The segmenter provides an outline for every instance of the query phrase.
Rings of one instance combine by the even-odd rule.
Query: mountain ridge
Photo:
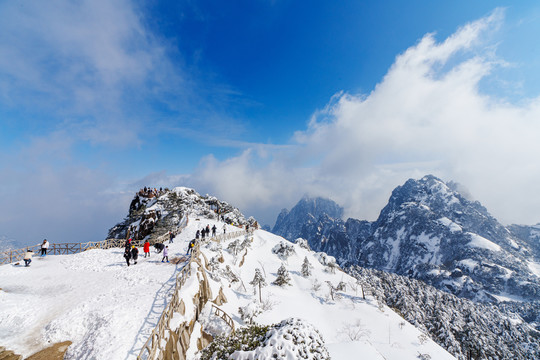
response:
[[[300,210],[309,209],[309,206],[294,207],[297,218],[292,218],[293,211],[282,217],[273,229],[275,233],[291,240],[297,237],[305,238],[311,247],[318,251],[324,251],[335,257],[341,265],[355,265],[391,272],[416,278],[459,296],[480,301],[494,301],[510,299],[540,300],[539,246],[535,246],[535,241],[540,238],[540,227],[537,232],[516,226],[506,227],[499,223],[480,202],[470,200],[458,192],[455,183],[447,184],[433,175],[427,175],[418,180],[410,179],[393,190],[388,202],[374,222],[351,219],[346,220],[319,213],[317,217],[312,214],[302,214]],[[292,226],[285,233],[281,224]],[[514,234],[517,230],[521,230],[519,235]],[[307,203],[307,199],[303,197],[302,202]]]

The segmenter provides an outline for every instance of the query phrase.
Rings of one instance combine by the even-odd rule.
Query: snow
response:
[[[468,271],[472,273],[479,265],[478,262],[472,259],[462,259],[464,260],[460,260],[457,264],[462,267],[466,268]]]
[[[443,217],[437,220],[440,224],[441,224],[449,228],[450,232],[454,233],[463,231],[462,230],[462,227],[457,224],[448,218],[447,217]]]
[[[536,262],[528,261],[527,264],[531,272],[538,277],[540,277],[540,263]]]
[[[485,238],[477,234],[467,232],[471,239],[469,245],[473,247],[486,249],[489,250],[497,252],[502,250],[500,246]]]
[[[0,344],[26,357],[54,343],[69,340],[73,342],[64,359],[135,359],[171,298],[177,273],[185,264],[161,263],[161,256],[153,252],[149,259],[140,256],[137,265],[127,266],[122,256],[123,249],[91,250],[79,254],[36,257],[29,268],[12,265],[0,265]],[[356,359],[361,352],[364,359],[415,359],[418,353],[428,353],[435,359],[454,359],[449,353],[430,340],[423,344],[419,342],[420,331],[408,323],[386,306],[379,306],[373,298],[362,299],[354,289],[355,279],[338,270],[334,273],[327,272],[318,255],[297,245],[293,245],[295,252],[284,261],[270,251],[284,239],[263,230],[257,230],[243,263],[239,265],[245,250],[235,256],[225,249],[232,239],[219,246],[202,246],[201,250],[209,260],[221,252],[225,262],[219,265],[222,270],[227,264],[239,278],[239,282],[231,283],[226,278],[207,275],[213,299],[222,288],[228,301],[220,307],[232,317],[236,327],[245,325],[239,315],[238,308],[259,301],[250,283],[257,267],[261,269],[268,285],[262,288],[263,311],[254,320],[262,324],[275,324],[289,318],[298,318],[321,333],[332,359]],[[217,221],[201,218],[201,221],[191,220],[183,231],[168,245],[171,259],[185,254],[188,242],[193,238],[196,230],[207,224],[221,226]],[[192,275],[179,292],[186,306],[185,315],[176,313],[171,321],[175,327],[192,316],[195,310],[191,301],[198,288],[198,278]],[[188,359],[196,358],[195,340],[202,328],[225,329],[222,320],[217,320],[206,307],[195,326],[188,351]],[[271,285],[282,263],[288,269],[292,285],[283,287]],[[305,256],[313,266],[313,275],[308,278],[301,277],[300,270]],[[336,286],[341,280],[347,284],[345,291],[337,291],[332,300],[327,281]],[[360,330],[359,335],[351,335],[351,329]],[[229,226],[227,232],[237,231],[237,227]]]

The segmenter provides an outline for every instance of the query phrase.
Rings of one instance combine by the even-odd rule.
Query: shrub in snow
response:
[[[250,247],[252,242],[252,238],[247,236],[246,236],[240,245],[240,251]]]
[[[305,257],[301,268],[301,272],[302,276],[307,277],[311,276],[311,268],[313,267],[306,257]]]
[[[259,298],[262,303],[261,288],[263,287],[267,285],[267,284],[259,268],[255,268],[255,274],[253,279],[250,283],[253,287],[254,285],[254,291],[258,286],[259,292]]]
[[[307,240],[302,238],[297,238],[295,241],[296,244],[300,246],[300,247],[311,251],[311,249],[309,245]]]
[[[429,337],[425,334],[420,334],[418,337],[419,342],[423,345],[424,344],[428,341]]]
[[[326,264],[324,271],[334,274],[335,272],[339,267],[335,262],[330,262]]]
[[[352,341],[356,341],[360,340],[365,337],[367,337],[371,334],[370,330],[366,329],[364,324],[363,325],[360,319],[359,319],[354,322],[345,324],[339,332],[344,336],[345,340]]]
[[[270,326],[251,325],[238,330],[235,334],[228,337],[219,336],[206,348],[202,351],[201,360],[227,359],[243,360],[254,359],[297,359],[320,360],[329,360],[330,356],[320,333],[311,325],[299,319],[291,318]]]
[[[260,359],[299,359],[322,360],[329,360],[330,358],[323,339],[319,332],[310,324],[299,319],[291,318],[282,321],[281,323],[271,326],[264,339],[258,347],[252,350],[238,350],[231,354],[229,358],[237,360]]]
[[[331,264],[331,263],[336,264],[336,259],[332,256],[325,254],[327,253],[321,252],[319,252],[315,254],[315,256],[322,265],[326,265]]]
[[[239,307],[239,313],[241,318],[245,323],[252,324],[254,318],[263,312],[263,310],[261,304],[256,302],[251,302],[246,305],[247,306]]]
[[[341,298],[341,296],[336,292],[338,291],[336,287],[334,286],[333,285],[330,281],[326,281],[327,284],[329,288],[330,294],[331,299],[333,300]]]
[[[312,290],[316,292],[320,290],[322,285],[317,279],[315,279],[312,285]]]
[[[237,239],[233,241],[227,246],[227,250],[229,250],[233,255],[237,255],[237,254],[240,250],[240,241]]]
[[[227,264],[225,269],[221,271],[221,275],[227,279],[232,283],[240,281],[240,280],[239,276],[235,274],[232,270],[229,265],[228,266]]]
[[[281,259],[285,261],[292,255],[295,254],[294,246],[291,244],[286,244],[285,242],[281,241],[280,243],[275,246],[272,250],[272,252],[278,256]]]
[[[207,360],[230,359],[230,355],[234,352],[239,350],[248,351],[255,349],[263,344],[266,338],[266,335],[270,326],[254,325],[250,325],[247,327],[237,329],[233,335],[227,336],[217,336],[212,343],[201,352],[200,360]]]
[[[218,270],[219,268],[220,262],[219,264],[218,258],[219,257],[215,256],[210,259],[210,260],[207,267],[209,271],[213,273],[214,272]]]
[[[291,279],[289,274],[287,270],[283,264],[282,264],[278,270],[277,273],[277,277],[275,281],[271,283],[279,286],[291,285],[290,283]]]

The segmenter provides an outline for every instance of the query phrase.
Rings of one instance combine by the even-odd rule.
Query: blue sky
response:
[[[199,192],[215,194],[271,225],[280,208],[292,206],[304,193],[331,197],[345,206],[347,215],[374,220],[393,188],[409,178],[432,173],[446,180],[458,180],[502,222],[539,223],[540,210],[529,194],[536,193],[539,173],[534,156],[538,149],[527,136],[539,128],[535,115],[540,87],[540,51],[536,44],[540,28],[540,6],[536,2],[464,1],[385,1],[224,1],[53,1],[0,1],[0,173],[3,179],[0,239],[28,244],[49,236],[54,241],[70,241],[74,236],[96,241],[126,215],[131,195],[141,186],[194,186]]]

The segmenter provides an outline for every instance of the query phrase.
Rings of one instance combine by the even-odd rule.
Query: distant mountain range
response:
[[[540,226],[513,225],[506,227],[501,224],[477,201],[468,200],[458,189],[458,185],[452,182],[446,183],[434,176],[428,175],[419,180],[411,179],[394,190],[387,204],[375,222],[352,219],[342,220],[343,208],[329,199],[304,197],[290,211],[282,210],[272,231],[292,241],[300,237],[307,240],[312,249],[325,252],[335,257],[342,266],[354,265],[392,272],[422,280],[431,285],[459,296],[479,301],[540,300]]]

